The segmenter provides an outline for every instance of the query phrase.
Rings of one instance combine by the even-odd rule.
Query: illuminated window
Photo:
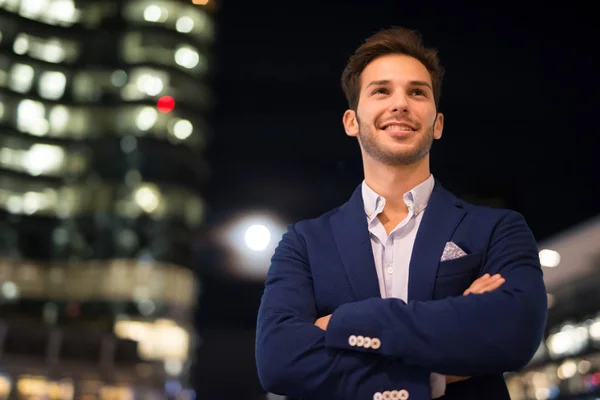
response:
[[[22,64],[14,64],[9,74],[9,88],[15,91],[20,93],[24,93],[28,92],[31,88],[33,83],[34,73],[34,69],[30,65]]]
[[[63,95],[65,91],[66,81],[66,76],[61,72],[56,72],[45,72],[40,76],[39,87],[40,96],[48,99],[55,100],[60,99]]]

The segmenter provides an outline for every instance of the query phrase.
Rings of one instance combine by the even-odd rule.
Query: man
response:
[[[346,133],[358,139],[362,155],[365,179],[346,204],[320,217],[291,225],[273,255],[258,316],[256,354],[259,377],[266,391],[310,399],[509,399],[502,373],[520,368],[528,363],[541,341],[546,319],[547,299],[534,236],[522,216],[512,211],[474,206],[458,199],[443,188],[430,174],[429,153],[433,140],[442,137],[444,119],[438,108],[443,71],[435,50],[425,48],[418,34],[403,28],[394,28],[377,33],[356,50],[343,73],[342,84],[350,107],[342,117]]]

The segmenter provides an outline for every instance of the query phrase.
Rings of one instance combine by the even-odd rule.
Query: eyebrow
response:
[[[371,86],[375,86],[386,85],[390,84],[392,82],[389,80],[377,80],[370,82],[367,86],[367,88]],[[432,90],[432,89],[431,85],[427,82],[425,81],[421,81],[415,80],[409,82],[409,85],[414,86],[425,86]]]

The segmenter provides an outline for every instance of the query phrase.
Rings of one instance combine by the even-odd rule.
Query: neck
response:
[[[429,161],[429,155],[426,155],[423,159],[413,164],[396,166],[385,165],[365,157],[363,164],[366,184],[378,194],[386,199],[386,206],[398,211],[405,210],[406,206],[403,200],[403,194],[409,191],[429,178],[430,174]]]

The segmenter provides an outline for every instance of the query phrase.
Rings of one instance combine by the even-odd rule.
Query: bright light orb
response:
[[[252,225],[247,229],[244,237],[246,245],[250,249],[254,251],[264,251],[270,243],[271,237],[271,233],[267,227],[263,225]]]

